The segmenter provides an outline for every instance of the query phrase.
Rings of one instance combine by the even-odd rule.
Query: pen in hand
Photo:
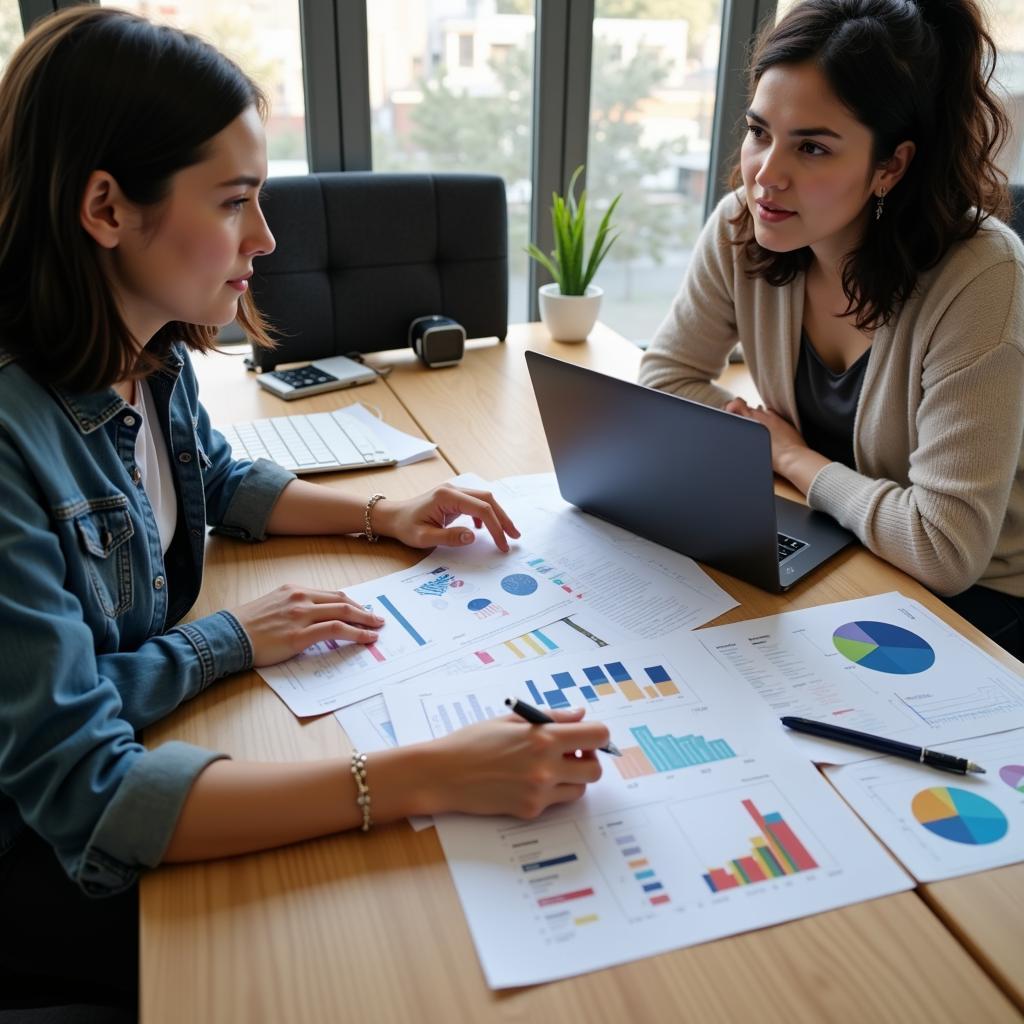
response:
[[[507,698],[504,702],[512,712],[533,725],[554,724],[554,720],[550,716],[529,704],[517,699]],[[622,753],[610,740],[607,745],[598,749],[611,755],[621,757]]]

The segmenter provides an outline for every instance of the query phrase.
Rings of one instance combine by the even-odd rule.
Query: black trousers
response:
[[[941,598],[945,603],[1015,657],[1024,661],[1024,598],[1014,597],[976,584],[959,595]]]
[[[76,1004],[111,1008],[103,1019],[129,1022],[137,1019],[138,985],[138,887],[112,897],[95,899],[85,895],[65,874],[51,847],[30,830],[24,830],[11,850],[0,859],[0,1010]]]

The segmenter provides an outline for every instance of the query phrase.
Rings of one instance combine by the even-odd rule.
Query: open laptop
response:
[[[855,539],[825,514],[775,495],[769,431],[758,422],[529,351],[526,358],[562,497],[577,507],[771,592],[784,591]]]

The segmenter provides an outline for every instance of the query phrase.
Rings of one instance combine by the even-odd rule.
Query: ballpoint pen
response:
[[[942,770],[959,774],[976,773],[985,773],[985,769],[966,759],[906,743],[830,724],[799,717],[784,716],[780,720],[786,727],[801,732],[921,763]]]
[[[531,724],[539,725],[546,724],[554,724],[554,719],[530,704],[517,699],[507,698],[504,702],[512,712]],[[597,749],[614,756],[621,757],[622,753],[615,744],[610,741],[607,745]]]

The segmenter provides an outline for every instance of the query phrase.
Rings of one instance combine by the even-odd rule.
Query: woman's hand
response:
[[[482,490],[460,489],[450,485],[445,485],[411,500],[383,499],[377,503],[372,514],[375,533],[396,538],[411,547],[424,548],[440,545],[464,546],[476,540],[473,531],[464,526],[450,527],[450,523],[462,515],[470,515],[476,528],[486,527],[498,548],[505,553],[510,549],[506,536],[518,539],[521,534],[491,493]]]
[[[785,463],[788,456],[798,449],[807,449],[807,445],[799,431],[780,415],[762,406],[751,407],[741,397],[730,401],[725,407],[726,411],[751,419],[762,424],[768,428],[771,438],[772,459],[775,472],[786,475],[780,463]]]
[[[249,636],[254,651],[254,667],[270,665],[286,660],[315,643],[331,639],[367,644],[375,642],[384,620],[370,613],[339,591],[321,591],[285,585],[262,597],[231,610]]]
[[[420,780],[426,793],[424,813],[458,812],[488,815],[509,815],[532,820],[553,804],[569,802],[582,797],[587,784],[598,781],[603,771],[594,751],[609,741],[608,727],[598,722],[582,722],[583,709],[551,713],[557,724],[535,726],[511,715],[472,725],[423,746],[423,771]]]

